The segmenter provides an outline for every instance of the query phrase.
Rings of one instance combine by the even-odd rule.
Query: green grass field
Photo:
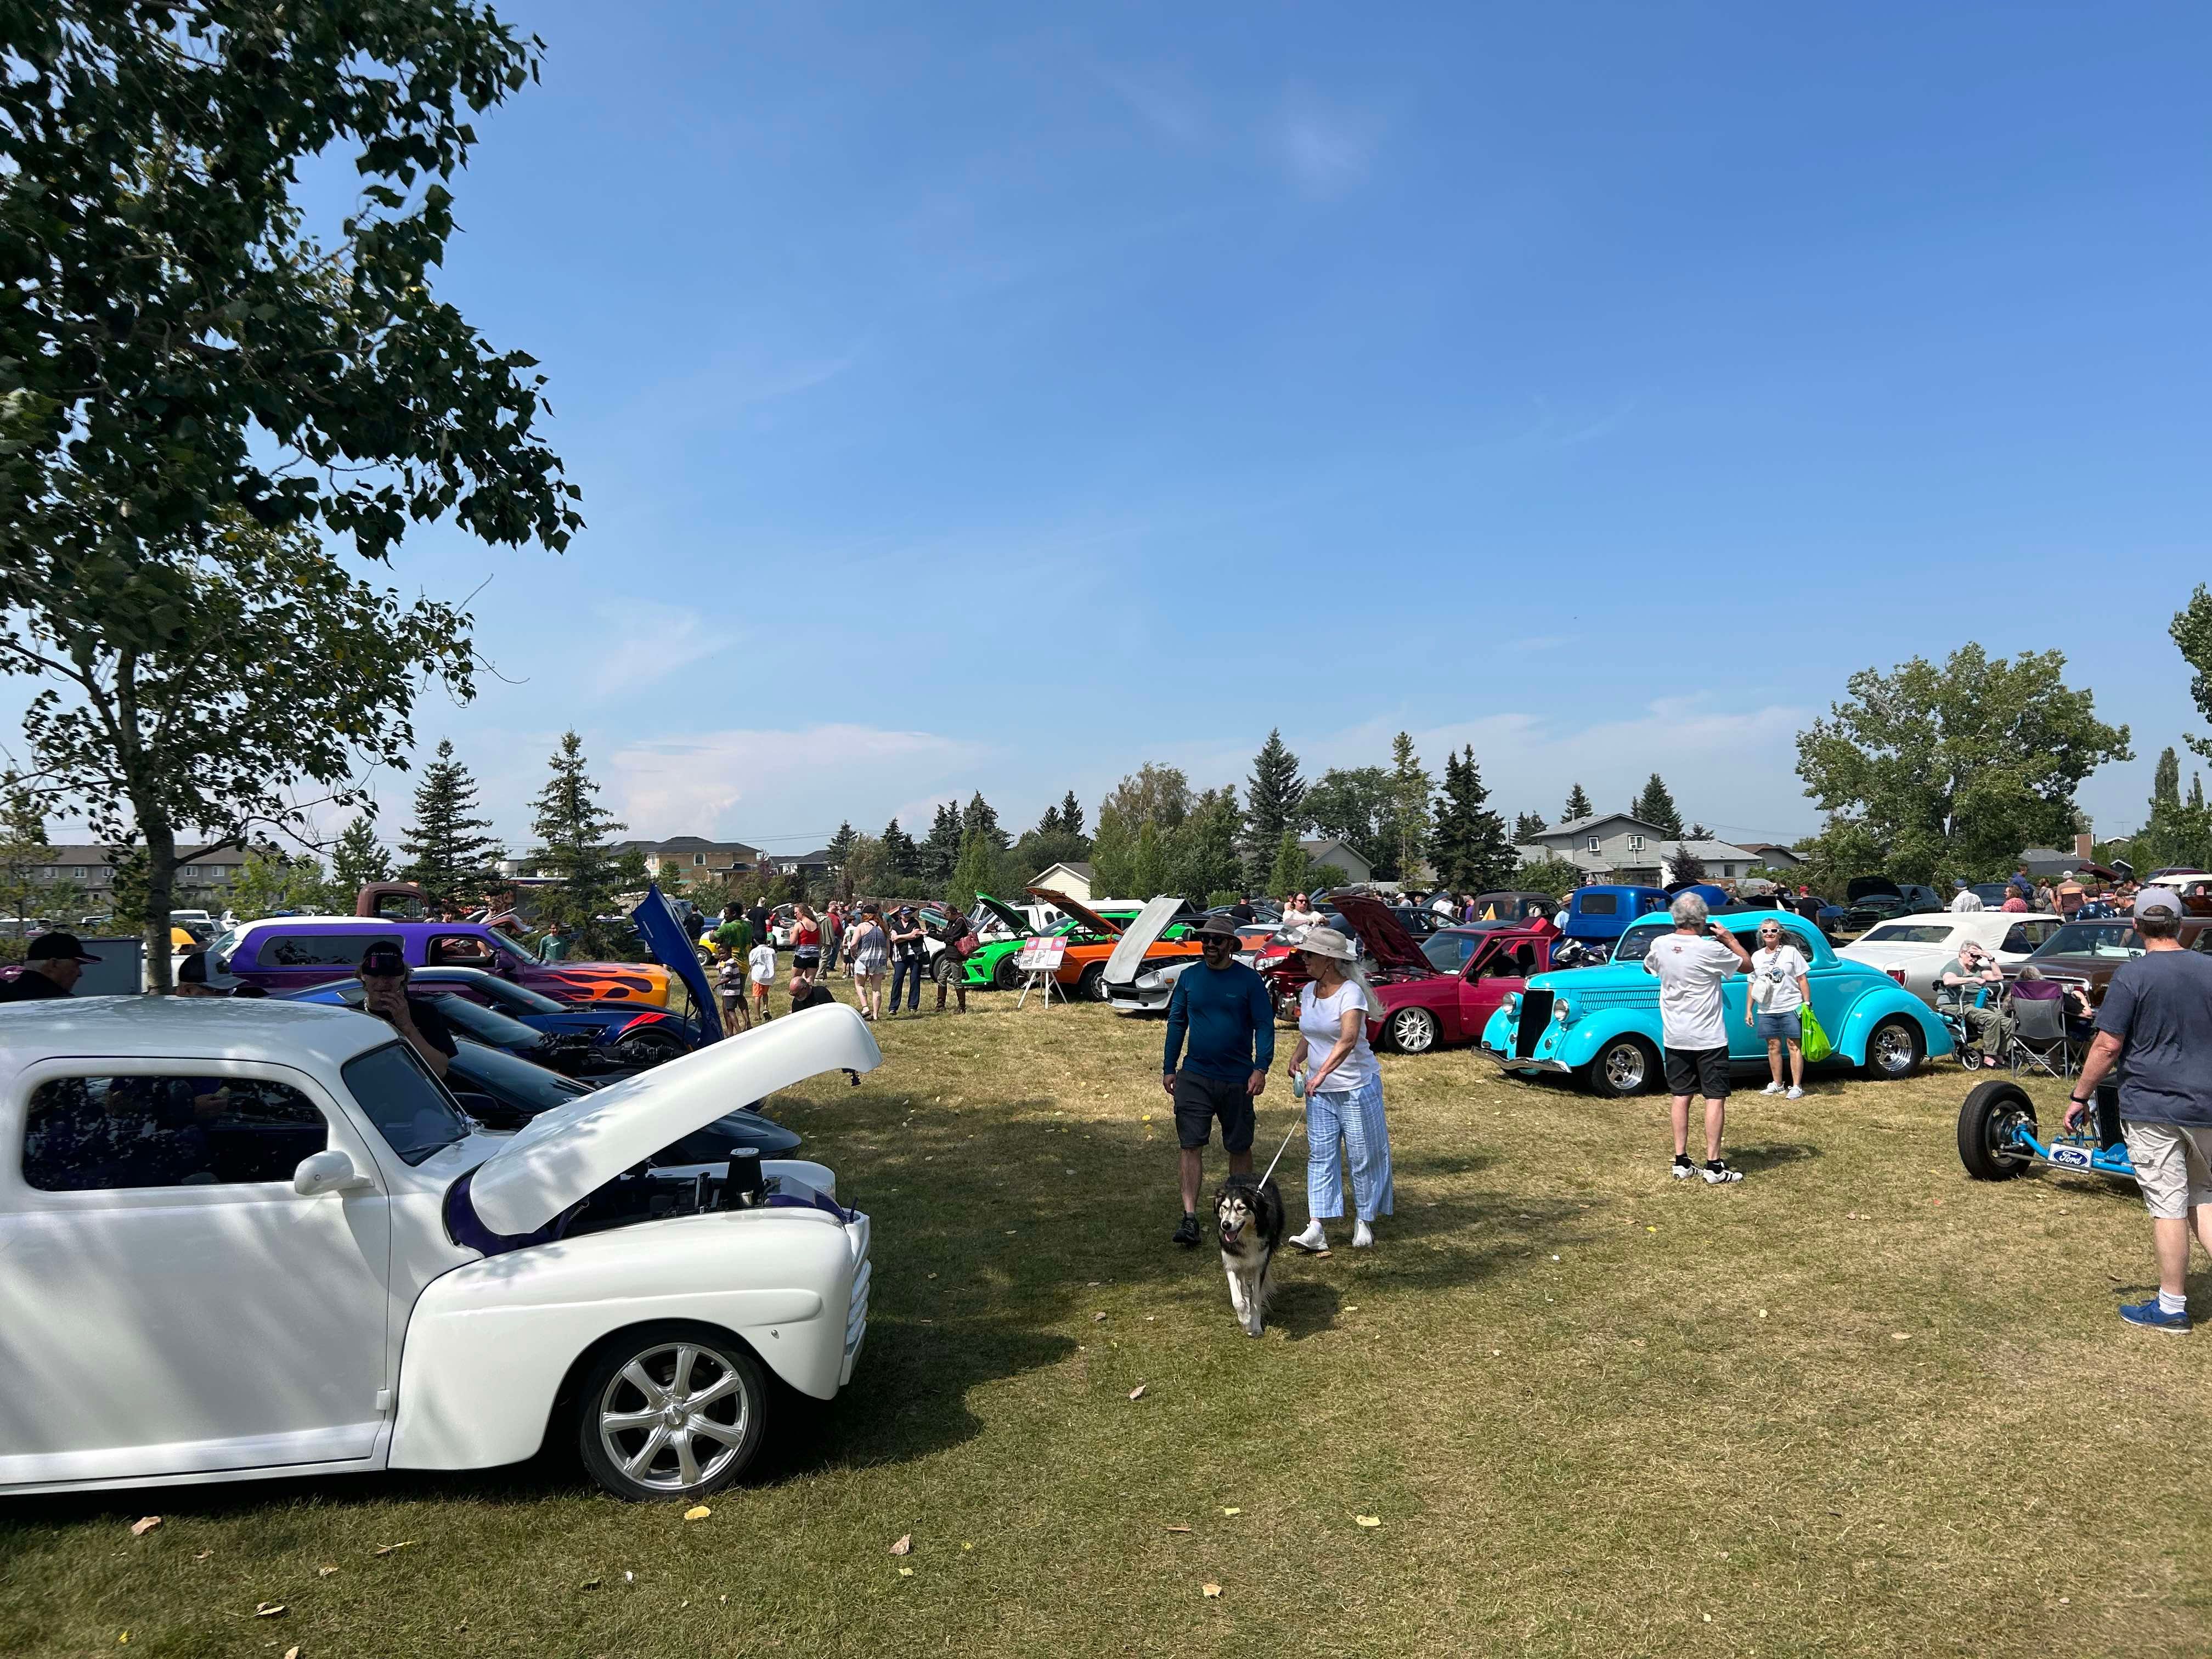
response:
[[[0,1509],[0,1652],[189,1655],[1973,1655],[2200,1654],[2212,1647],[2212,1527],[2197,1462],[2212,1432],[2212,1333],[2178,1340],[2122,1327],[2112,1308],[2150,1280],[2148,1226],[2133,1192],[2045,1174],[1995,1186],[1966,1181],[1952,1139],[1966,1075],[1952,1066],[1898,1086],[1822,1079],[1800,1103],[1738,1095],[1729,1149],[1749,1178],[1733,1190],[1668,1181],[1663,1099],[1606,1104],[1560,1087],[1502,1082],[1468,1052],[1383,1060],[1400,1200],[1374,1251],[1286,1260],[1271,1328],[1255,1342],[1234,1325],[1215,1257],[1172,1249],[1174,1144],[1152,1023],[977,994],[973,1013],[883,1026],[885,1065],[857,1090],[832,1076],[775,1103],[876,1222],[874,1325],[851,1389],[787,1421],[766,1466],[700,1521],[603,1498],[557,1462],[465,1476],[356,1478],[20,1501]],[[1266,1151],[1291,1121],[1279,1071],[1261,1112]],[[1302,1143],[1283,1166],[1295,1225],[1304,1220]]]

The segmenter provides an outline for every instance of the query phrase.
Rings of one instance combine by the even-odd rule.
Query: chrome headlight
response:
[[[1563,1028],[1572,1024],[1576,1017],[1570,1002],[1565,997],[1555,998],[1552,1020]]]
[[[1508,994],[1501,1005],[1502,1010],[1510,1019],[1517,1019],[1521,1010],[1522,998],[1520,992]]]

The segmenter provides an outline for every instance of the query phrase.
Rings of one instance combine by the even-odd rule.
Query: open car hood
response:
[[[1897,884],[1886,877],[1854,877],[1846,883],[1845,901],[1849,904],[1870,896],[1886,896],[1903,899],[1904,894]]]
[[[1103,978],[1109,984],[1133,982],[1148,952],[1185,906],[1180,896],[1163,895],[1152,898],[1118,939],[1103,970]]]
[[[542,1114],[512,1137],[474,1172],[468,1196],[477,1216],[492,1232],[512,1237],[534,1232],[572,1205],[661,1149],[732,1111],[816,1074],[833,1069],[872,1070],[881,1062],[878,1047],[855,1008],[841,1004],[802,1011],[719,1042]]]
[[[975,904],[1011,930],[1016,939],[1024,939],[1034,935],[1036,930],[1027,917],[1010,905],[991,896],[979,891],[975,896]]]
[[[1078,921],[1091,931],[1108,938],[1117,938],[1123,930],[1121,924],[1109,921],[1085,905],[1057,890],[1033,887],[1027,890],[1031,895],[1056,907],[1066,915]]]
[[[1385,905],[1368,894],[1340,894],[1332,902],[1358,933],[1369,954],[1384,966],[1433,973],[1434,966],[1420,951],[1418,942]]]

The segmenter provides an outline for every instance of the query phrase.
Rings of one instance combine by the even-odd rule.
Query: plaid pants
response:
[[[1358,1218],[1369,1221],[1394,1212],[1394,1180],[1379,1074],[1355,1091],[1315,1092],[1307,1097],[1308,1158],[1307,1194],[1310,1216],[1316,1219],[1340,1218],[1345,1212],[1338,1152],[1340,1138],[1346,1150]]]

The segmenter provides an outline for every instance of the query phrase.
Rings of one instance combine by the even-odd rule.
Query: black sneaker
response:
[[[1729,1184],[1739,1182],[1743,1179],[1741,1172],[1728,1165],[1724,1160],[1709,1160],[1699,1172],[1707,1184]]]
[[[1194,1213],[1185,1212],[1172,1236],[1171,1242],[1187,1248],[1194,1248],[1198,1245],[1200,1237],[1198,1219]]]

